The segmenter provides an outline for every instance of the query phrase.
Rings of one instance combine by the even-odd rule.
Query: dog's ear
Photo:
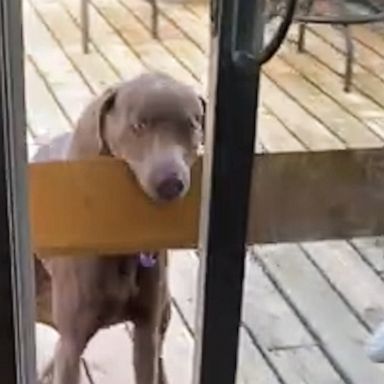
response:
[[[97,131],[98,139],[100,143],[100,155],[110,155],[110,150],[107,142],[105,136],[105,120],[107,115],[113,108],[116,97],[117,92],[117,88],[109,88],[104,92],[99,101],[96,112],[97,114]]]
[[[86,107],[78,122],[75,134],[75,140],[73,140],[73,155],[78,155],[82,157],[101,155],[108,155],[110,151],[105,136],[105,121],[107,115],[113,108],[118,89],[117,87],[111,87],[104,91],[102,95],[97,98]]]

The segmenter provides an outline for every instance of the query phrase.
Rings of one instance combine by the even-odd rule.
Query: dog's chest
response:
[[[105,266],[101,272],[103,282],[100,287],[102,289],[101,296],[102,298],[101,313],[102,322],[107,325],[137,318],[142,316],[147,306],[147,298],[153,296],[151,291],[156,284],[157,268],[156,259],[147,255],[140,255],[134,256],[116,258]]]

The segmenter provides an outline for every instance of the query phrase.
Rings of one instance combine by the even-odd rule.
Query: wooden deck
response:
[[[365,356],[364,343],[370,332],[384,317],[384,240],[371,238],[316,243],[255,246],[248,253],[238,375],[238,384],[381,384],[384,379],[384,368],[371,363]],[[26,92],[28,111],[28,137],[30,154],[43,142],[61,132],[71,129],[84,105],[102,89],[122,78],[128,78],[147,68],[161,69],[205,92],[207,82],[208,18],[206,5],[194,1],[185,5],[166,3],[161,4],[160,41],[153,41],[149,31],[149,6],[141,0],[96,0],[91,3],[92,49],[87,57],[80,52],[79,0],[24,0],[24,23],[26,58]],[[330,27],[310,27],[307,43],[308,53],[298,54],[295,47],[296,28],[292,27],[288,42],[263,70],[257,151],[301,151],[348,148],[382,147],[384,139],[384,34],[359,26],[353,30],[357,54],[353,93],[343,93],[343,81],[339,74],[344,68],[343,42],[341,34]],[[179,251],[171,260],[170,276],[174,305],[173,315],[166,346],[166,366],[171,383],[190,383],[192,371],[193,337],[196,282],[198,259],[192,251]],[[124,324],[97,334],[85,354],[84,383],[115,384],[133,382],[129,328]]]

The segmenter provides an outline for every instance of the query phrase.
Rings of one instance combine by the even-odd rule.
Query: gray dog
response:
[[[90,339],[100,328],[124,321],[132,321],[134,325],[133,339],[134,345],[134,366],[137,384],[166,384],[161,355],[163,341],[170,317],[170,304],[167,280],[167,259],[165,249],[155,253],[142,252],[136,255],[117,255],[110,258],[92,254],[85,258],[61,257],[41,261],[35,258],[36,269],[38,320],[56,326],[60,336],[53,366],[54,384],[77,384],[79,379],[79,367],[80,357]],[[150,72],[108,90],[86,108],[74,133],[61,136],[39,150],[34,159],[38,162],[61,159],[84,159],[99,155],[112,156],[123,160],[133,172],[143,191],[153,200],[165,202],[180,198],[186,194],[190,185],[190,169],[197,157],[197,151],[202,139],[204,107],[201,99],[193,90],[164,74]]]

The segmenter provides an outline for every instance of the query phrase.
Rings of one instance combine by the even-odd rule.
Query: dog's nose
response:
[[[158,195],[160,199],[168,201],[172,200],[180,196],[184,188],[184,185],[182,181],[178,177],[172,176],[174,177],[169,177],[159,183],[156,189],[157,195]]]

